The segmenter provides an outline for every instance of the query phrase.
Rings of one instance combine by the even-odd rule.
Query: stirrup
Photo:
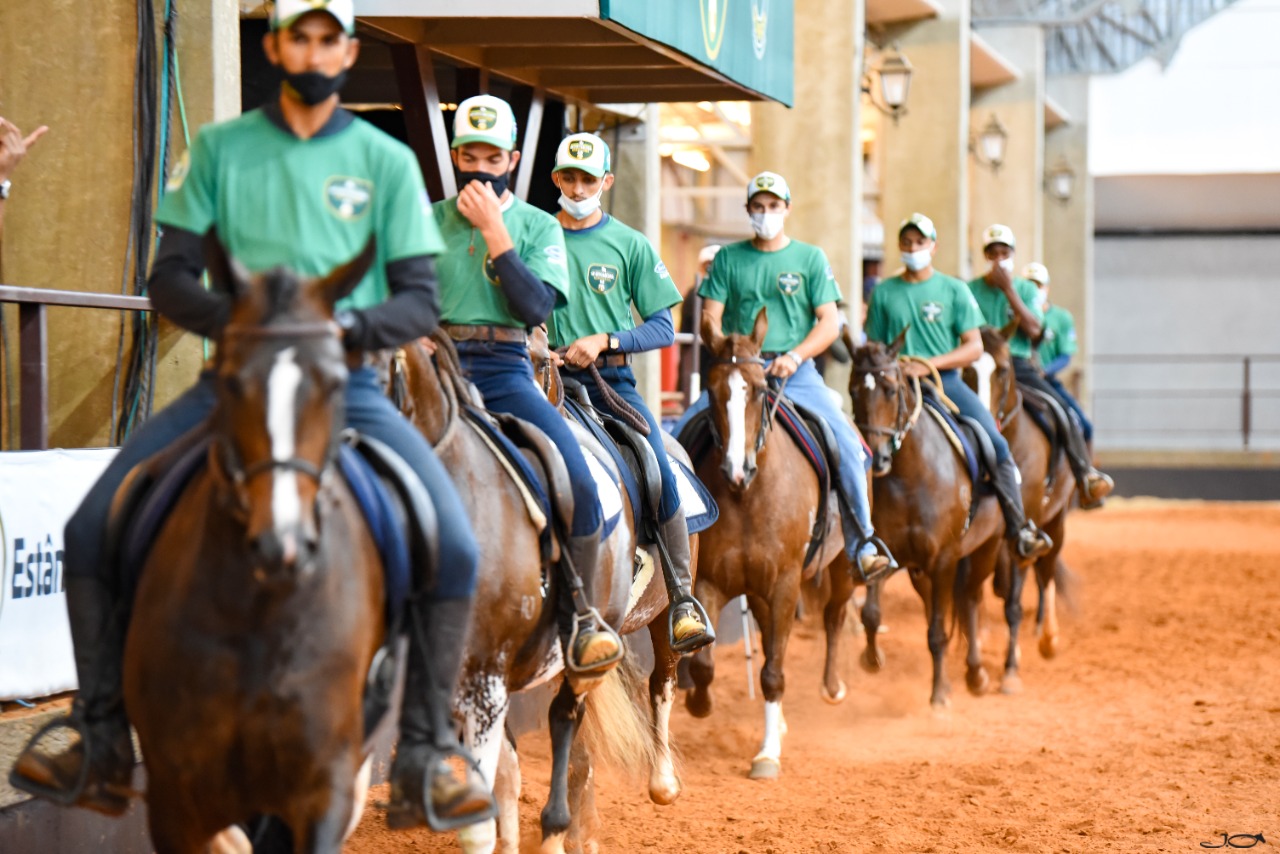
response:
[[[80,737],[79,746],[83,757],[79,774],[73,786],[65,790],[45,786],[17,773],[17,761],[8,773],[8,783],[12,788],[49,801],[63,807],[73,807],[80,806],[104,813],[116,805],[103,802],[112,798],[119,799],[118,814],[122,814],[128,807],[129,799],[140,794],[132,788],[103,785],[101,795],[83,804],[89,784],[92,752],[90,748],[91,737],[87,723],[75,712],[48,722],[29,739],[20,756],[32,751],[45,736],[60,729],[70,729]],[[91,806],[92,801],[97,801],[100,806]]]
[[[574,614],[573,625],[566,645],[565,666],[572,674],[588,676],[602,675],[619,663],[625,655],[625,650],[620,637],[603,619],[595,607],[589,605],[585,611]],[[617,652],[613,655],[587,666],[578,666],[573,658],[583,623],[594,623],[597,631],[611,634],[617,642]]]
[[[887,578],[901,568],[884,541],[878,535],[872,534],[859,540],[854,550],[855,559],[851,562],[853,567],[861,578],[864,584],[869,585]],[[885,556],[889,563],[885,568],[868,576],[862,569],[860,560],[857,556],[867,544],[875,546],[879,554]]]
[[[429,828],[434,832],[443,833],[496,818],[499,809],[491,790],[488,794],[489,805],[483,810],[449,818],[443,817],[437,813],[432,797],[432,779],[436,766],[454,755],[464,762],[467,772],[484,781],[478,762],[465,748],[460,747],[447,751],[432,747],[427,748],[427,756],[421,772],[421,804],[406,800],[403,805],[391,804],[387,806],[386,821],[392,830],[408,829],[419,826],[419,817],[425,820]]]
[[[672,651],[680,655],[690,653],[715,642],[716,637],[707,613],[699,601],[691,593],[685,593],[669,603],[667,627],[669,644]],[[691,607],[702,624],[705,630],[700,634],[695,635],[678,642],[674,638],[675,618],[676,612],[683,606]]]

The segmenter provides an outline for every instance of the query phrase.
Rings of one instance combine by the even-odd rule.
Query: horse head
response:
[[[872,470],[875,477],[882,477],[889,473],[892,466],[892,458],[908,429],[907,381],[898,358],[908,332],[905,327],[894,341],[887,346],[877,342],[871,342],[854,350],[849,392],[852,400],[855,422],[872,450]]]
[[[762,308],[756,317],[751,336],[738,334],[724,335],[718,324],[703,319],[702,337],[712,354],[712,363],[707,375],[706,389],[710,399],[713,430],[723,451],[721,472],[734,488],[745,490],[758,472],[757,456],[762,451],[768,427],[767,386],[764,368],[765,362],[760,356],[768,325],[766,310]]]
[[[981,336],[984,348],[984,354],[962,372],[963,379],[976,393],[984,406],[988,408],[999,423],[1003,423],[1007,415],[1013,411],[1017,404],[1017,385],[1009,342],[1018,330],[1018,322],[1014,320],[1001,330],[986,326],[981,328]]]
[[[215,362],[218,403],[212,420],[211,471],[224,501],[244,527],[245,545],[254,562],[254,576],[261,583],[288,583],[312,570],[318,537],[316,500],[324,476],[336,455],[343,418],[342,402],[348,371],[334,318],[334,304],[354,289],[375,261],[376,249],[372,237],[357,257],[322,277],[308,278],[281,267],[253,275],[229,256],[212,233],[205,246],[211,279],[233,298],[229,320],[220,336]]]
[[[538,325],[530,331],[527,341],[527,347],[533,367],[536,382],[540,390],[552,405],[558,408],[563,405],[564,393],[563,381],[550,347],[547,331],[544,325]]]

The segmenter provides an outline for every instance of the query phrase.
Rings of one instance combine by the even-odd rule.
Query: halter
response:
[[[910,377],[915,401],[909,413],[908,409],[904,383],[898,383],[896,398],[897,412],[894,428],[888,428],[855,421],[855,425],[863,434],[886,435],[891,437],[892,452],[896,453],[901,447],[906,436],[914,426],[922,410],[923,400],[919,377]],[[895,361],[892,365],[876,370],[869,370],[864,373],[885,378],[891,371],[901,379],[901,361]]]

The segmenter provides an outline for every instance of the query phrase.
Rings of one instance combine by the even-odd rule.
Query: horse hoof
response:
[[[951,716],[951,702],[948,696],[943,698],[931,700],[930,705],[930,710],[933,717],[939,720],[948,720]]]
[[[1041,656],[1046,659],[1052,659],[1057,655],[1058,640],[1056,636],[1047,635],[1041,635],[1039,640],[1038,647]]]
[[[966,674],[966,683],[970,693],[976,696],[982,696],[986,691],[989,685],[989,677],[985,668],[980,666],[976,668],[968,670]]]
[[[487,854],[494,851],[498,841],[496,821],[492,819],[460,828],[457,835],[459,846],[465,854]]]
[[[656,778],[651,781],[649,788],[649,796],[653,803],[664,806],[673,804],[680,796],[682,789],[679,779],[673,776],[668,778]]]
[[[882,650],[877,648],[873,654],[871,650],[865,647],[859,658],[860,664],[863,670],[869,673],[878,673],[885,666],[885,656]]]
[[[565,844],[567,832],[561,832],[543,838],[538,854],[566,854]]]
[[[1023,683],[1019,674],[1010,672],[1004,675],[1001,682],[1001,693],[1009,696],[1021,694],[1023,691]]]
[[[253,846],[250,840],[241,827],[233,825],[218,833],[211,842],[209,848],[210,854],[252,854]]]
[[[829,704],[834,705],[840,704],[845,698],[847,693],[847,689],[843,680],[838,680],[838,690],[833,694],[829,692],[825,683],[820,684],[820,694],[823,700]]]
[[[769,757],[758,757],[753,760],[749,775],[749,779],[756,780],[770,780],[777,779],[780,775],[780,760]]]
[[[710,692],[706,690],[696,689],[685,694],[685,705],[690,714],[696,718],[706,718],[712,713],[712,702]]]

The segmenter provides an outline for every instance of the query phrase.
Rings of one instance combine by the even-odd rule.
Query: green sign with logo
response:
[[[716,70],[743,86],[789,106],[793,100],[794,29],[792,0],[600,0],[600,17],[624,26],[640,35],[671,47]]]

